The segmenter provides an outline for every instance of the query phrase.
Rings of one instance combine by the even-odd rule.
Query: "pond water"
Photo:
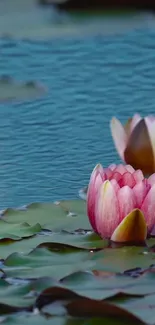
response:
[[[34,201],[51,201],[59,199],[78,198],[78,190],[87,184],[90,173],[95,164],[100,162],[105,166],[113,162],[119,163],[119,158],[115,150],[110,133],[109,122],[114,115],[124,121],[135,112],[146,114],[155,112],[155,27],[131,30],[116,36],[100,34],[96,35],[56,38],[44,41],[0,39],[0,74],[11,74],[18,80],[27,80],[34,79],[42,82],[49,89],[48,94],[40,99],[24,102],[0,103],[0,208],[22,205]]]

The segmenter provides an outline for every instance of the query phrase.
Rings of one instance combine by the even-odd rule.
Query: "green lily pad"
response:
[[[30,278],[34,278],[45,277],[50,276],[58,280],[67,275],[71,273],[80,269],[85,269],[89,267],[89,263],[90,253],[86,251],[80,250],[74,250],[68,247],[64,250],[60,251],[56,248],[55,250],[51,251],[45,248],[37,248],[27,255],[16,253],[11,254],[5,261],[3,270],[7,277]],[[90,263],[91,265],[94,263]]]
[[[60,281],[62,284],[69,289],[73,290],[77,293],[86,297],[99,300],[106,299],[112,297],[117,297],[120,293],[123,297],[127,296],[128,299],[134,296],[142,296],[155,293],[154,281],[154,277],[147,277],[143,276],[135,279],[128,276],[107,272],[103,272],[103,275],[98,277],[91,273],[85,272],[77,272],[69,275]]]
[[[110,274],[105,275],[105,277],[101,277],[94,276],[94,274],[90,272],[77,272],[69,275],[63,279],[61,280],[61,284],[65,287],[75,292],[80,295],[91,299],[102,300],[117,295],[120,291],[122,289],[127,288],[130,286],[135,285],[135,280],[131,278],[128,277]]]
[[[22,211],[13,209],[8,209],[3,212],[3,219],[10,223],[27,222],[31,224],[35,222],[40,223],[43,228],[54,231],[66,230],[71,232],[75,230],[80,229],[92,230],[90,223],[86,214],[86,203],[82,200],[76,200],[74,201],[67,201],[57,202],[56,204],[52,203],[34,203],[29,205],[26,210]]]
[[[46,289],[47,288],[51,285],[56,285],[57,283],[51,278],[39,278],[39,280],[31,281],[27,284],[14,285],[10,284],[6,281],[4,279],[0,279],[0,304],[5,304],[16,307],[25,307],[30,306],[35,302],[36,298],[36,296],[40,294],[42,290]]]
[[[92,324],[86,323],[86,320],[80,319],[74,319],[67,317],[55,317],[57,316],[51,317],[46,317],[38,313],[37,315],[33,314],[22,314],[12,315],[5,318],[3,322],[4,325],[15,325],[13,324],[20,325],[25,325],[29,324],[36,325],[87,325],[99,325],[94,322]]]
[[[30,225],[26,222],[22,223],[12,224],[8,223],[3,220],[0,220],[0,240],[6,239],[19,240],[22,238],[24,238],[32,236],[40,232],[41,231],[41,227],[39,223],[38,223],[31,225]]]
[[[152,253],[147,250],[147,248],[139,247],[122,247],[124,248],[114,249],[108,249],[108,248],[96,253],[92,254],[92,260],[96,262],[96,266],[97,270],[101,270],[115,272],[124,272],[125,270],[132,269],[138,267],[149,267],[149,265],[153,264],[155,258],[155,254]]]
[[[59,249],[59,244],[68,244],[76,248],[86,249],[91,250],[107,247],[108,243],[109,242],[105,240],[101,240],[100,237],[94,234],[87,234],[83,235],[77,234],[71,234],[65,233],[61,232],[63,233],[51,233],[48,235],[37,235],[28,239],[24,239],[18,243],[10,241],[0,241],[0,257],[4,259],[9,255],[14,252],[18,252],[18,253],[22,252],[26,254],[28,254],[28,253],[39,245],[41,245],[45,247],[48,247],[48,243],[49,243],[49,247],[53,245],[55,243],[57,243]]]
[[[1,76],[0,79],[0,101],[4,102],[8,101],[19,100],[25,100],[39,97],[45,93],[46,91],[46,89],[40,84],[34,81],[24,82],[17,82],[12,78],[9,76]]]
[[[155,248],[155,238],[154,237],[147,240],[147,246],[150,248]]]
[[[52,288],[45,289],[36,300],[36,306],[41,309],[43,313],[47,313],[52,315],[55,313],[55,302],[59,304],[56,305],[58,308],[58,313],[61,312],[65,314],[65,312],[74,317],[102,317],[109,316],[114,318],[115,317],[126,320],[130,320],[137,324],[141,324],[143,322],[139,318],[134,315],[121,307],[105,301],[97,301],[93,299],[89,299],[82,297],[78,295],[74,292],[70,290],[64,288],[58,287],[50,287]]]
[[[25,210],[9,209],[2,212],[0,223],[0,257],[4,259],[4,263],[1,262],[2,279],[0,279],[0,313],[4,324],[25,322],[45,324],[50,320],[53,324],[76,325],[96,325],[104,321],[108,324],[143,324],[143,320],[140,314],[138,303],[145,296],[155,294],[154,280],[155,274],[153,265],[155,257],[154,249],[150,248],[154,245],[154,239],[148,240],[146,247],[134,247],[111,248],[107,240],[103,240],[93,232],[86,214],[86,203],[82,200],[75,200],[50,203],[34,203],[27,206]],[[136,268],[140,268],[141,272],[136,277],[128,275]],[[25,314],[7,317],[2,315],[23,311]],[[129,304],[136,301],[137,307],[133,312]],[[41,309],[42,315],[38,315],[37,308]],[[31,314],[34,306],[35,313]],[[148,312],[148,304],[146,308]],[[118,322],[116,322],[116,314]]]
[[[92,253],[88,251],[76,249],[68,246],[62,245],[59,246],[50,244],[49,249],[43,248],[37,248],[27,255],[16,253],[11,254],[4,262],[3,270],[7,277],[13,277],[23,279],[27,279],[51,276],[57,280],[61,279],[61,284],[79,294],[92,299],[104,299],[119,294],[120,292],[129,295],[140,295],[151,294],[155,292],[154,283],[154,278],[149,278],[143,277],[137,280],[124,275],[115,274],[115,272],[107,273],[107,265],[102,267],[101,277],[94,276],[92,273],[86,272],[80,273],[83,271],[99,270],[101,268],[97,259],[92,258],[92,255],[98,255],[98,253]],[[148,265],[150,261],[150,257],[148,257],[147,264]],[[121,260],[121,253],[119,262],[123,262],[124,259]],[[138,259],[139,250],[136,254]]]
[[[45,316],[42,314],[36,314],[38,315],[32,314],[24,314],[26,315],[16,314],[18,315],[13,315],[5,317],[3,317],[3,324],[6,325],[15,325],[13,324],[20,325],[25,325],[29,324],[36,325],[83,325],[99,325],[103,324],[112,325],[132,325],[131,320],[126,320],[125,324],[124,322],[124,318],[123,320],[119,319],[115,319],[115,323],[113,318],[109,317],[95,318],[74,318],[67,316],[58,317],[49,315]]]
[[[154,325],[155,321],[155,315],[154,311],[155,307],[155,295],[150,295],[145,297],[137,299],[134,299],[134,301],[127,301],[122,303],[118,303],[118,305],[122,307],[128,311],[132,312],[133,316],[134,315],[147,324]]]

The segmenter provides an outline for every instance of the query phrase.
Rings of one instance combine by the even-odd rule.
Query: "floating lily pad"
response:
[[[35,302],[37,294],[38,295],[43,290],[49,287],[49,285],[57,285],[57,283],[51,278],[40,278],[39,280],[31,281],[28,284],[14,285],[9,284],[8,282],[2,279],[0,279],[0,304],[2,303],[7,304],[11,306],[22,307],[30,306]]]
[[[36,300],[36,306],[41,309],[43,313],[47,313],[52,315],[59,311],[65,315],[65,309],[66,311],[66,315],[68,314],[74,317],[103,317],[109,316],[112,318],[117,317],[124,320],[129,320],[137,324],[142,324],[138,317],[134,316],[131,312],[129,312],[118,306],[108,302],[104,301],[99,301],[92,299],[85,298],[78,295],[73,291],[64,288],[56,287],[50,287],[52,288],[45,289]],[[56,302],[56,306],[53,304]],[[55,307],[57,308],[55,311]]]
[[[47,317],[43,316],[43,314],[39,314],[39,312],[36,316],[33,312],[33,314],[28,314],[24,315],[19,314],[11,316],[4,317],[4,324],[7,325],[15,325],[13,324],[20,325],[25,325],[29,324],[36,325],[83,325],[100,325],[106,323],[104,324],[111,325],[124,325],[124,318],[123,320],[119,319],[115,319],[115,323],[114,324],[114,319],[110,317],[94,318],[74,318],[67,316],[66,317],[62,316],[51,316],[47,314]],[[131,325],[131,321],[126,320],[125,325]]]
[[[2,220],[0,220],[0,240],[6,239],[19,240],[22,238],[29,237],[30,237],[40,232],[41,231],[41,227],[39,223],[33,224],[34,225],[29,225],[27,222],[14,224],[10,224]]]
[[[6,101],[21,100],[25,100],[38,97],[39,95],[39,97],[44,94],[46,90],[42,85],[37,82],[33,81],[25,82],[17,82],[11,77],[6,75],[0,77],[0,101],[2,102]]]
[[[52,37],[77,36],[101,33],[105,35],[120,33],[136,28],[140,28],[147,25],[148,15],[136,14],[131,15],[131,14],[116,18],[105,17],[91,17],[91,22],[87,16],[86,19],[82,20],[77,17],[59,12],[53,6],[47,6],[43,7],[39,5],[36,0],[13,0],[6,0],[4,1],[0,1],[0,36],[11,38],[11,37],[18,38],[41,39],[48,39]]]
[[[150,295],[140,299],[134,299],[134,301],[127,301],[122,303],[118,303],[121,307],[131,312],[146,324],[154,325],[155,321],[155,317],[154,313],[155,305],[154,300],[155,302],[155,295]]]
[[[25,325],[29,324],[36,325],[82,325],[86,324],[84,320],[79,320],[79,322],[71,320],[68,316],[68,322],[66,317],[45,317],[42,315],[38,313],[36,316],[35,313],[28,314],[28,313],[26,314],[20,314],[8,316],[5,318],[4,316],[4,324],[7,325],[15,325],[13,324],[20,325]],[[91,324],[93,325],[97,325],[99,324],[93,323]],[[87,324],[89,325],[89,323]]]
[[[29,205],[26,210],[20,211],[21,210],[7,209],[3,214],[3,219],[10,223],[27,222],[30,224],[34,224],[34,222],[39,222],[43,228],[54,231],[66,230],[71,232],[80,229],[88,230],[92,230],[90,223],[86,214],[86,203],[82,200],[75,200],[71,201],[65,201],[53,203],[34,203]]]
[[[34,278],[45,277],[50,276],[56,279],[59,279],[77,270],[82,270],[89,267],[89,259],[90,253],[86,251],[78,250],[74,250],[67,247],[65,251],[57,251],[57,248],[50,251],[44,248],[38,248],[33,251],[27,255],[16,253],[11,254],[5,261],[3,270],[7,274],[5,275],[9,277],[28,278]]]
[[[22,252],[26,254],[31,253],[29,252],[38,246],[38,245],[42,245],[42,247],[48,247],[48,243],[49,243],[49,247],[53,245],[52,244],[56,243],[55,247],[60,246],[60,244],[68,244],[76,248],[80,248],[92,250],[100,249],[108,246],[108,241],[103,241],[99,236],[91,234],[90,236],[89,234],[83,235],[79,235],[63,233],[55,233],[48,236],[44,235],[37,235],[28,239],[23,239],[20,243],[20,244],[15,241],[14,242],[10,241],[9,240],[5,241],[4,240],[0,242],[0,257],[3,258],[7,258],[7,256],[14,252]]]
[[[155,265],[154,239],[147,240],[147,245],[143,247],[133,247],[111,248],[108,240],[103,240],[97,235],[93,233],[86,214],[86,202],[82,200],[74,200],[51,203],[33,203],[22,209],[7,209],[1,213],[0,228],[0,254],[1,260],[0,299],[0,313],[4,324],[23,323],[27,322],[44,324],[51,320],[53,324],[76,325],[95,325],[104,322],[109,325],[116,324],[143,324],[143,317],[146,321],[147,316],[141,317],[139,305],[143,301],[146,315],[150,309],[149,300],[144,302],[144,296],[152,297],[155,293],[154,281],[155,277]],[[153,314],[152,309],[147,323],[153,325]],[[13,316],[9,314],[22,312],[26,314]],[[132,301],[136,301],[136,307],[132,309]],[[41,309],[42,316],[38,313]]]
[[[106,249],[106,248],[102,251],[92,254],[92,260],[97,262],[96,263],[97,270],[111,271],[114,272],[124,272],[125,270],[132,269],[136,267],[149,267],[149,265],[153,264],[155,257],[155,255],[150,252],[148,252],[146,248],[132,247],[123,247],[125,248],[113,249]]]

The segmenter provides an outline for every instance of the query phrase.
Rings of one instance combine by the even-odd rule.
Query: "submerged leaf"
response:
[[[0,77],[0,102],[3,102],[17,100],[27,100],[27,99],[40,97],[42,95],[46,92],[46,90],[42,85],[37,82],[33,81],[25,82],[18,82],[13,79],[9,76],[5,76],[5,75]]]

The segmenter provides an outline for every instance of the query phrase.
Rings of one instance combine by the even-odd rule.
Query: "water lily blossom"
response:
[[[136,169],[141,169],[145,175],[152,174],[155,170],[155,117],[149,116],[143,118],[138,114],[134,114],[133,118],[129,119],[127,123],[123,126],[117,118],[113,117],[110,124],[112,136],[117,150],[122,160],[124,160],[128,164],[132,165]]]
[[[149,233],[150,235],[155,225],[155,174],[153,174],[147,179],[145,179],[141,170],[136,170],[130,165],[116,165],[114,164],[104,169],[99,163],[94,169],[91,175],[88,187],[87,196],[87,214],[92,227],[96,233],[97,233],[103,238],[107,238],[117,242],[127,242],[132,241],[137,242],[144,241]]]

